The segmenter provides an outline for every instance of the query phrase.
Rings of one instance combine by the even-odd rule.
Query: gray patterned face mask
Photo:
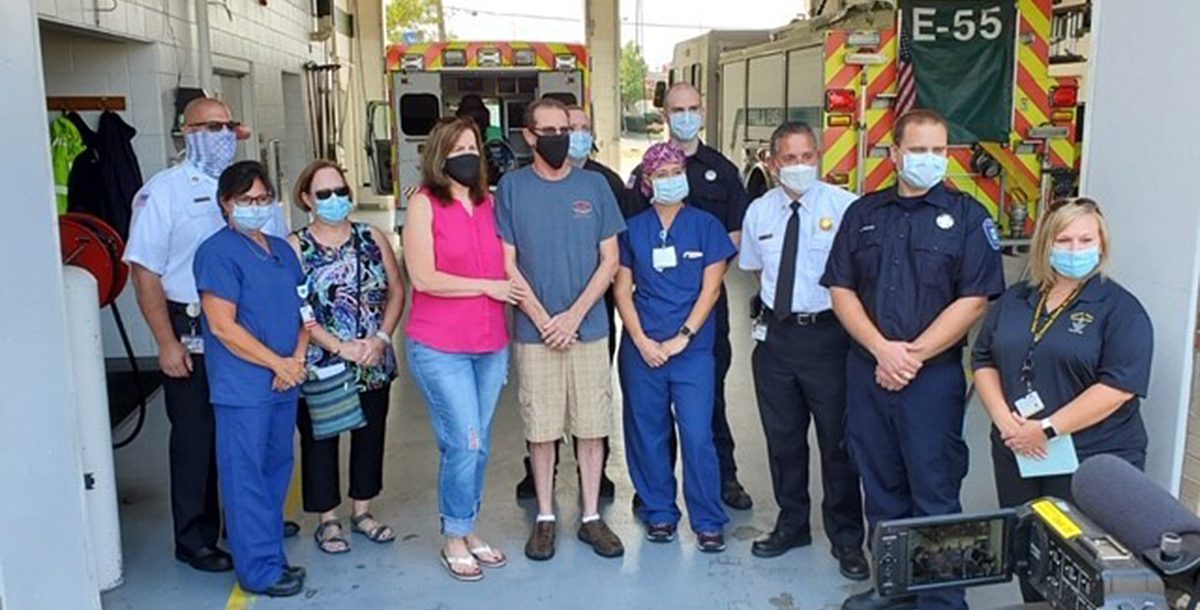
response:
[[[237,153],[237,141],[235,132],[224,127],[219,131],[213,132],[205,130],[195,131],[185,135],[187,159],[205,174],[217,179],[233,161]]]

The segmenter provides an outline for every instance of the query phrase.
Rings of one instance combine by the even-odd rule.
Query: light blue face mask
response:
[[[190,132],[185,135],[186,151],[186,159],[202,172],[214,178],[218,178],[223,171],[231,165],[237,153],[237,138],[235,132],[223,127],[220,131],[212,132],[205,130]]]
[[[592,133],[580,130],[571,132],[569,144],[569,157],[578,160],[588,158],[592,151],[594,142],[594,137]]]
[[[921,190],[927,190],[934,187],[945,179],[948,163],[947,157],[932,153],[904,153],[903,158],[903,167],[900,172],[900,177],[911,187]]]
[[[689,193],[689,187],[686,174],[682,173],[675,176],[665,177],[652,180],[653,194],[654,203],[664,205],[676,205],[682,202],[686,198]]]
[[[337,224],[347,219],[351,212],[353,206],[348,196],[333,195],[325,199],[319,199],[316,201],[315,212],[316,216],[327,223],[333,224]]]
[[[697,138],[702,126],[702,121],[701,116],[698,112],[686,111],[670,113],[669,120],[671,134],[678,140],[684,142],[689,142]]]
[[[271,205],[234,205],[232,213],[233,222],[236,228],[243,232],[251,232],[260,231],[271,219],[273,212],[273,204]]]
[[[1092,274],[1099,264],[1101,256],[1098,246],[1081,250],[1072,250],[1065,248],[1051,248],[1050,263],[1053,269],[1062,276],[1072,279],[1082,279]]]

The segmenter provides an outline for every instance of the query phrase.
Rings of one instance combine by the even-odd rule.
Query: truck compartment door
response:
[[[583,77],[579,70],[570,71],[538,72],[538,97],[552,97],[568,105],[584,104],[583,95]]]

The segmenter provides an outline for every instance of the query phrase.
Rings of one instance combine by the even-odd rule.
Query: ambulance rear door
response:
[[[420,158],[429,134],[441,117],[442,109],[441,75],[437,72],[401,71],[393,74],[393,102],[397,119],[394,123],[395,137],[395,175],[398,196],[396,225],[402,227],[408,200],[420,186]]]

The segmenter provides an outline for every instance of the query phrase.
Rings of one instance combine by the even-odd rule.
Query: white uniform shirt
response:
[[[124,255],[124,262],[140,265],[161,277],[166,298],[170,301],[185,303],[199,302],[192,266],[195,253],[201,243],[227,225],[217,201],[217,180],[203,173],[186,161],[154,175],[135,195],[129,237]],[[274,216],[262,231],[281,238],[287,234],[287,224],[281,207],[277,202]]]
[[[832,244],[846,210],[859,196],[848,191],[822,182],[815,182],[801,198],[799,232],[795,279],[791,313],[816,313],[831,309],[831,299],[828,289],[820,285]],[[751,203],[744,218],[739,261],[740,268],[750,271],[761,271],[760,297],[767,307],[773,306],[787,224],[791,214],[791,198],[781,186],[777,186]]]

